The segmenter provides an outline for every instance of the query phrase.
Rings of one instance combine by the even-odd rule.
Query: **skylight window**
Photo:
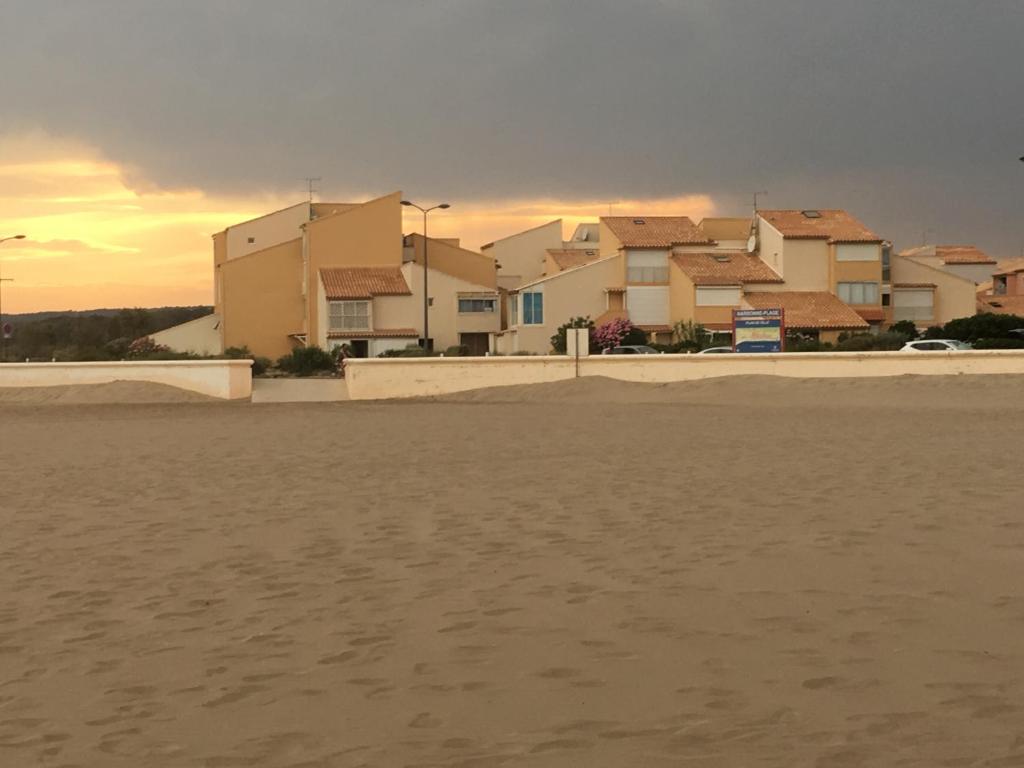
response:
[[[714,255],[714,259],[718,262],[723,263],[730,263],[730,257],[726,255]]]
[[[816,219],[821,218],[821,213],[817,210],[803,210],[802,212],[803,216],[809,219]]]
[[[633,224],[636,225],[642,225],[647,224],[645,220],[641,218],[635,218],[637,219],[633,219]]]

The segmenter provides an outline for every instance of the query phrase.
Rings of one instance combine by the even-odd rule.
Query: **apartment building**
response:
[[[504,290],[513,290],[554,271],[563,271],[557,260],[553,262],[549,259],[549,253],[558,253],[577,250],[595,250],[598,246],[599,230],[596,222],[579,224],[568,241],[563,240],[563,220],[557,219],[533,228],[498,239],[481,247],[481,253],[492,259],[498,270],[497,285]]]
[[[931,244],[903,250],[898,255],[903,258],[912,259],[916,262],[965,278],[979,284],[989,281],[997,264],[996,260],[974,245],[939,245]]]
[[[494,260],[461,248],[455,240],[430,241],[427,250],[429,269],[424,269],[424,242],[421,235],[402,236],[401,192],[360,203],[301,203],[228,228],[213,236],[215,305],[212,318],[196,326],[216,332],[216,349],[246,346],[255,354],[275,358],[300,345],[333,346],[347,342],[358,354],[372,355],[422,341],[424,277],[429,288],[428,313],[432,347],[439,348],[463,344],[483,353],[491,348],[491,335],[501,329]]]
[[[1024,257],[999,263],[993,271],[992,280],[981,285],[976,295],[978,311],[999,314],[1010,314],[1024,317]]]

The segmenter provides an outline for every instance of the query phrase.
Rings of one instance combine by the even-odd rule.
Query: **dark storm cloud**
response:
[[[930,239],[976,241],[1003,256],[1015,254],[1024,238],[1024,106],[1020,41],[1024,38],[1024,3],[1019,0],[718,0],[550,2],[483,0],[324,2],[6,2],[0,12],[3,28],[0,130],[36,128],[89,140],[157,185],[238,191],[297,189],[304,174],[323,176],[328,194],[400,188],[430,197],[493,199],[546,197],[616,199],[707,192],[732,209],[747,209],[751,191],[768,188],[767,206],[848,207],[899,245],[916,244],[925,228]]]

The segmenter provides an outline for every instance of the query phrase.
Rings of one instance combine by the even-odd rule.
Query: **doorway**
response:
[[[489,351],[489,333],[460,333],[460,345],[468,348],[470,356],[485,356]]]
[[[365,339],[355,339],[350,342],[354,358],[367,358],[369,355],[369,342]]]

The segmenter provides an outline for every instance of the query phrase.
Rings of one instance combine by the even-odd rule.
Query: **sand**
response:
[[[746,380],[654,389],[591,380],[533,389],[468,393],[455,402],[264,405],[205,404],[0,406],[0,765],[87,767],[374,766],[1024,766],[1024,510],[1020,452],[1024,380],[979,377],[845,382]]]
[[[0,406],[26,405],[139,404],[202,402],[214,402],[215,398],[179,388],[157,383],[126,381],[115,381],[110,383],[86,385],[67,385],[44,387],[0,387]]]

